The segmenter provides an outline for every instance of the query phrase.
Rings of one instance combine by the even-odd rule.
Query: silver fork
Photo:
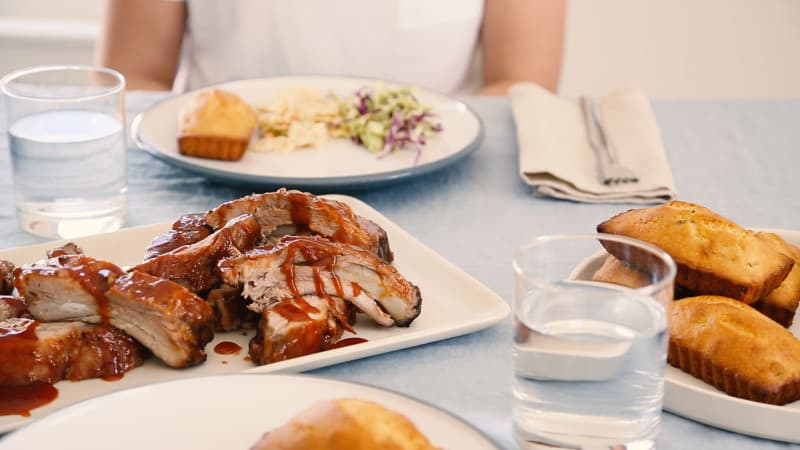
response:
[[[597,158],[600,181],[606,185],[612,185],[624,183],[633,183],[638,182],[638,178],[634,171],[620,163],[614,147],[608,140],[605,134],[599,119],[596,102],[588,97],[581,97],[581,105],[584,115],[588,138]]]

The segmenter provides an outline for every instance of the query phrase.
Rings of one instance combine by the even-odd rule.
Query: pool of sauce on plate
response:
[[[101,376],[100,378],[105,381],[109,382],[113,382],[118,381],[122,379],[124,375],[124,373],[120,373],[118,374]]]
[[[227,341],[222,341],[214,346],[214,352],[220,355],[236,355],[240,353],[243,347],[233,342]]]
[[[350,338],[346,338],[331,344],[328,347],[328,349],[332,349],[344,347],[353,345],[361,343],[367,342],[367,339],[358,337],[352,337]]]
[[[58,397],[58,390],[51,384],[43,382],[36,382],[31,384],[18,386],[0,386],[0,416],[11,415],[18,415],[26,417],[31,416],[30,411],[34,409],[50,403]]]

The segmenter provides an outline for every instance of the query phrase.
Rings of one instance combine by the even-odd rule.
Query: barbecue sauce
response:
[[[223,341],[217,344],[216,344],[214,348],[214,352],[221,355],[236,355],[240,353],[243,347],[233,342],[227,341]]]
[[[110,315],[109,302],[104,293],[110,288],[116,278],[124,274],[120,268],[113,264],[80,255],[64,255],[57,258],[61,267],[89,293],[95,298],[100,322],[105,325],[109,324]],[[54,270],[58,270],[57,266]]]
[[[305,193],[297,192],[287,192],[286,196],[289,201],[289,211],[292,221],[296,224],[308,225],[310,229],[312,216],[311,211],[313,205],[319,212],[324,212],[327,218],[336,222],[337,228],[329,238],[334,242],[353,243],[351,237],[347,234],[345,219],[355,222],[355,218],[351,210],[344,205],[340,206],[338,204],[329,202]]]
[[[361,343],[367,342],[367,339],[363,338],[355,337],[350,338],[346,338],[328,345],[327,349],[332,349],[344,347]]]
[[[3,359],[2,363],[12,365],[15,371],[31,372],[32,367],[21,367],[24,361],[30,361],[29,357],[20,358],[18,361],[13,355],[27,355],[35,351],[38,338],[35,331],[39,322],[31,319],[23,318],[17,318],[4,323],[0,328],[0,354]],[[0,416],[7,415],[19,415],[29,417],[31,410],[52,402],[58,395],[57,389],[49,383],[36,382],[28,385],[0,386]]]
[[[58,394],[58,390],[51,384],[43,382],[35,382],[31,384],[16,386],[0,386],[0,416],[11,415],[17,415],[29,417],[31,410],[48,404],[57,398]]]

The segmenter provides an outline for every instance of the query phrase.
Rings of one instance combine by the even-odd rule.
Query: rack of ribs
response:
[[[176,283],[136,271],[126,273],[111,263],[94,259],[83,255],[63,255],[16,268],[15,286],[24,298],[32,315],[43,322],[74,321],[113,326],[127,333],[146,347],[169,366],[183,367],[200,363],[205,360],[204,346],[213,338],[214,316],[210,306],[203,300]]]
[[[217,263],[224,258],[238,255],[245,251],[253,248],[260,235],[261,228],[253,215],[243,214],[233,218],[219,229],[201,240],[192,244],[176,248],[147,260],[132,269],[176,282],[186,287],[191,291],[198,294],[202,294],[219,284],[220,279],[217,269]]]
[[[343,203],[318,197],[312,194],[294,190],[281,189],[274,192],[248,195],[242,198],[226,202],[206,213],[205,222],[214,229],[218,229],[233,218],[243,214],[252,214],[261,226],[262,243],[271,242],[287,234],[303,234],[307,230],[336,242],[350,244],[366,249],[389,264],[393,259],[386,232],[380,226],[365,218],[354,214],[350,207]]]
[[[353,308],[358,309],[383,326],[408,326],[420,313],[422,300],[418,287],[409,282],[392,266],[379,259],[372,253],[354,245],[333,242],[321,237],[285,236],[274,247],[254,249],[241,256],[221,261],[219,265],[223,280],[228,284],[242,287],[242,295],[253,302],[247,307],[262,314],[257,334],[250,344],[250,356],[256,362],[261,364],[322,350],[340,338],[343,329],[351,330]],[[287,347],[286,342],[295,342],[294,347]]]
[[[147,352],[137,341],[112,326],[102,325],[91,325],[79,322],[41,322],[28,318],[16,317],[0,322],[0,386],[29,384],[36,382],[52,383],[64,379],[75,381],[90,378],[121,375],[125,372],[142,364]]]

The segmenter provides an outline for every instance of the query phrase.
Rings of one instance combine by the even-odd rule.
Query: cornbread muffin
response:
[[[231,161],[241,160],[248,146],[257,122],[256,112],[237,95],[220,89],[209,89],[194,96],[180,111],[179,124],[178,146],[181,154],[190,156]]]
[[[592,280],[595,281],[611,283],[632,288],[638,288],[648,285],[650,281],[645,274],[638,270],[629,266],[622,261],[616,258],[612,255],[608,255],[604,260],[602,265],[593,275]]]
[[[788,275],[779,286],[762,299],[755,303],[754,307],[783,326],[788,327],[792,324],[800,299],[800,249],[786,242],[779,236],[773,233],[759,232],[756,236],[770,245],[777,251],[793,259],[795,263]]]
[[[285,424],[267,433],[251,450],[371,450],[375,449],[390,450],[424,450],[435,449],[424,435],[419,432],[411,421],[404,416],[388,409],[375,402],[349,398],[319,401],[301,412]]]
[[[733,396],[760,402],[780,405],[800,400],[800,341],[787,330],[751,307],[737,300],[718,296],[696,296],[671,303],[668,310],[670,327],[668,363]]]
[[[678,266],[675,284],[699,295],[721,295],[734,298],[748,304],[754,303],[780,285],[794,265],[793,260],[775,250],[752,231],[746,229],[702,206],[682,201],[674,201],[654,207],[630,210],[613,217],[597,226],[598,231],[637,238],[660,247],[672,256]],[[605,240],[604,245],[609,252],[632,266],[636,266],[635,255],[625,254],[617,247]]]

